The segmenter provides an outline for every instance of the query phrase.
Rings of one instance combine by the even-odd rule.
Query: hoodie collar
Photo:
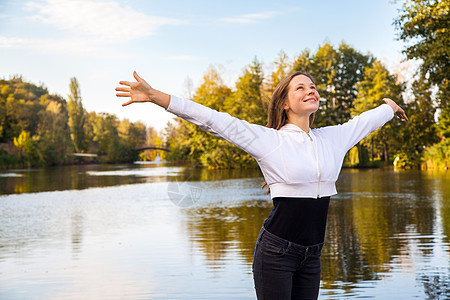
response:
[[[278,130],[287,131],[302,132],[308,134],[308,133],[307,133],[299,127],[298,126],[291,123],[287,123]],[[310,134],[311,133],[311,129],[310,128],[309,132]]]

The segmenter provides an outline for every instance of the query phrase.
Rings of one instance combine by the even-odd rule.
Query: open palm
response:
[[[124,106],[137,102],[151,102],[150,96],[153,89],[145,80],[138,76],[136,72],[133,72],[133,75],[137,82],[120,81],[119,84],[124,85],[114,89],[122,93],[116,93],[116,97],[130,97],[131,99],[127,102],[121,105]]]

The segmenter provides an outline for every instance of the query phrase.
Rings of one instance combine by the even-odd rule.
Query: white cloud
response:
[[[53,25],[60,29],[69,31],[79,36],[92,37],[103,42],[119,43],[145,37],[154,34],[162,25],[177,25],[182,23],[181,20],[156,16],[149,16],[130,7],[121,7],[118,2],[112,1],[72,0],[46,0],[43,2],[28,2],[25,7],[31,11],[38,11],[29,18],[51,25]]]
[[[29,19],[53,26],[65,32],[63,38],[51,38],[39,37],[27,38],[0,36],[0,48],[21,49],[31,49],[46,53],[55,53],[72,54],[90,57],[124,58],[124,54],[119,54],[111,45],[147,37],[156,33],[161,26],[182,24],[181,20],[154,16],[149,16],[130,7],[120,6],[118,2],[112,1],[77,0],[45,0],[41,2],[28,2],[24,7],[32,14]],[[0,13],[0,18],[7,16]]]
[[[170,56],[166,57],[167,60],[184,61],[193,61],[197,59],[197,57],[189,55],[173,55],[175,56]]]
[[[26,39],[16,38],[12,38],[1,36],[0,37],[0,48],[20,48],[24,47],[27,44]]]
[[[220,21],[230,23],[245,23],[243,24],[259,23],[260,21],[272,18],[277,15],[281,15],[281,12],[272,11],[268,11],[268,12],[255,13],[251,14],[245,14],[233,17],[223,18],[219,19]]]
[[[0,36],[0,48],[17,49],[30,49],[39,51],[43,53],[57,53],[72,54],[97,58],[123,58],[125,54],[119,54],[109,47],[97,42],[93,39],[79,38],[55,39],[39,38],[21,38]]]

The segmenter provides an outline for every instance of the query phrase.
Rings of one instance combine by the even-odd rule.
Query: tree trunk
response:
[[[371,138],[371,159],[373,162],[374,158],[374,140],[372,136]]]

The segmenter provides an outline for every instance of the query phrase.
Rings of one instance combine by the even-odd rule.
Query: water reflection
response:
[[[150,174],[146,174],[146,170],[157,170],[156,166],[147,166],[141,167],[137,165],[85,165],[83,166],[75,166],[53,167],[38,169],[28,169],[14,170],[0,174],[16,174],[16,176],[0,176],[0,194],[14,194],[61,190],[84,189],[92,187],[100,187],[124,184],[142,183],[151,181],[158,182],[164,181],[174,174],[166,174],[165,172],[149,177]]]
[[[428,295],[449,295],[448,283],[449,269],[448,257],[449,253],[448,224],[449,192],[448,188],[449,178],[448,174],[434,174],[414,171],[398,173],[376,170],[345,170],[341,176],[338,186],[340,194],[334,197],[330,206],[323,260],[322,287],[324,296],[336,297],[343,294],[347,297],[367,294],[367,288],[379,285],[389,286],[389,280],[407,282],[400,278],[392,279],[392,274],[416,274],[414,279],[422,284],[418,287],[408,287],[406,294],[417,295],[421,289]],[[189,237],[195,246],[205,253],[207,259],[213,265],[219,264],[232,249],[239,248],[238,254],[251,265],[254,245],[261,225],[271,210],[271,202],[247,200],[240,202],[238,206],[226,206],[208,205],[185,210]],[[432,266],[432,276],[427,267]]]
[[[77,190],[89,188],[153,182],[181,181],[207,181],[237,178],[257,177],[262,175],[258,169],[222,170],[208,170],[200,168],[192,168],[185,166],[174,166],[169,163],[160,163],[156,164],[137,164],[115,165],[94,165],[51,167],[39,169],[29,169],[11,170],[7,172],[0,172],[0,195],[11,194],[29,193],[60,190]]]
[[[79,254],[81,253],[81,251],[83,240],[83,235],[84,227],[83,229],[84,218],[82,208],[78,206],[76,206],[72,208],[71,216],[70,221],[71,219],[71,237],[72,251],[72,255],[73,259],[77,259]]]
[[[249,264],[251,264],[255,242],[259,233],[260,227],[270,211],[271,205],[269,201],[256,199],[247,201],[238,206],[221,206],[201,207],[184,211],[188,217],[186,219],[186,225],[188,236],[195,246],[204,253],[207,260],[213,265],[220,262],[230,251],[236,251],[242,259]]]
[[[0,298],[17,298],[38,295],[42,298],[120,297],[125,299],[182,298],[254,299],[251,265],[255,242],[261,226],[273,206],[269,198],[259,187],[263,179],[258,170],[209,170],[167,165],[122,165],[118,166],[86,166],[10,172],[23,177],[0,177],[1,194],[26,193],[0,196]],[[449,236],[450,232],[450,172],[397,171],[387,170],[343,170],[338,183],[339,195],[333,197],[330,205],[325,245],[322,258],[322,280],[321,299],[354,298],[369,298],[388,299],[395,295],[404,299],[419,298],[444,299],[450,296]],[[186,182],[198,185],[202,194],[191,207],[175,206],[168,194],[168,182]],[[37,190],[65,190],[54,192],[31,193]],[[107,274],[107,279],[99,283],[98,278]]]

